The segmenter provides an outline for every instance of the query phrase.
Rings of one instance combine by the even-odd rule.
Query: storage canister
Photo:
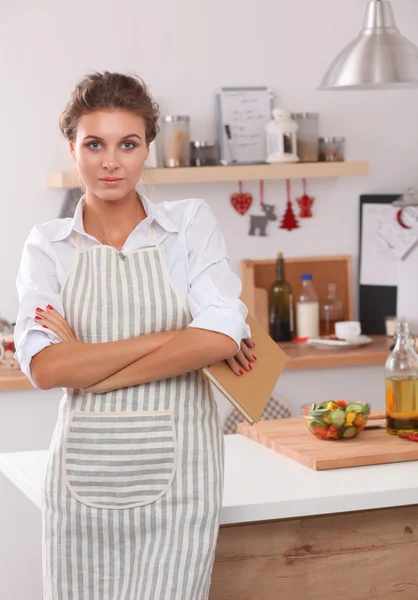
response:
[[[291,117],[295,120],[299,127],[297,133],[297,154],[301,162],[317,162],[319,158],[318,137],[318,123],[319,113],[293,113]]]
[[[344,154],[345,154],[345,137],[320,137],[319,140],[319,160],[322,162],[340,162],[345,160]]]
[[[217,144],[212,141],[196,140],[191,142],[191,166],[203,167],[204,166],[214,166],[219,163],[218,158]]]
[[[185,167],[190,166],[190,149],[189,116],[175,115],[168,115],[164,117],[163,137],[164,159],[164,163],[165,167]]]

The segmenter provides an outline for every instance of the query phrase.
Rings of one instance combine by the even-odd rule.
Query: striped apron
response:
[[[210,386],[199,370],[180,376],[103,393],[95,393],[69,388],[61,399],[42,484],[42,531],[44,600],[203,600],[208,598],[218,532],[223,487],[224,445],[219,416]],[[152,226],[155,246],[122,254],[112,247],[98,244],[81,251],[81,236],[78,232],[74,258],[61,291],[65,315],[77,338],[86,343],[100,343],[169,330],[186,329],[191,317],[173,286]]]

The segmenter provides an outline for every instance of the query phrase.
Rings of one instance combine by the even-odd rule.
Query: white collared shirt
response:
[[[191,199],[153,204],[146,196],[141,195],[147,217],[130,233],[121,251],[127,252],[155,245],[149,228],[153,222],[159,244],[173,284],[193,318],[189,326],[222,333],[232,338],[239,348],[242,339],[250,337],[251,333],[246,321],[247,308],[240,300],[241,280],[229,267],[225,242],[214,215],[205,200]],[[85,232],[83,222],[84,194],[77,205],[73,218],[54,219],[33,227],[25,241],[16,282],[20,306],[14,332],[15,358],[34,386],[37,387],[31,376],[30,363],[33,356],[51,344],[61,342],[61,338],[35,321],[37,306],[44,310],[49,303],[65,317],[60,291],[72,263],[77,232],[81,233],[81,249],[83,250],[100,243],[96,238]]]

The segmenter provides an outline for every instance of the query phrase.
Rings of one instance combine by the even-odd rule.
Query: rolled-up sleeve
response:
[[[15,357],[19,364],[21,369],[29,379],[34,387],[38,387],[31,376],[30,365],[32,357],[49,345],[63,341],[51,331],[44,328],[34,320],[37,306],[45,310],[47,303],[51,305],[62,314],[64,313],[56,271],[56,267],[50,242],[42,234],[36,225],[31,231],[26,241],[22,252],[21,261],[16,281],[19,303],[19,309],[14,331]]]
[[[222,333],[233,339],[236,343],[238,349],[242,340],[251,336],[251,331],[246,322],[248,311],[246,306],[240,299],[242,288],[241,279],[230,269],[225,241],[217,223],[215,216],[205,201],[200,200],[187,228],[188,264],[188,305],[193,319],[189,326]]]

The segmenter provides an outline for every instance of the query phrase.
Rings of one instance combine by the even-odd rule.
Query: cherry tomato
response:
[[[320,427],[318,427],[314,429],[314,435],[318,438],[323,440],[327,439],[327,435],[328,431],[326,428]]]
[[[327,430],[327,438],[338,439],[339,437],[339,431],[336,427],[332,426]]]
[[[345,409],[347,407],[347,403],[343,400],[337,400],[336,403],[341,407]]]

